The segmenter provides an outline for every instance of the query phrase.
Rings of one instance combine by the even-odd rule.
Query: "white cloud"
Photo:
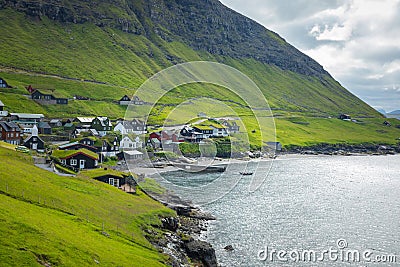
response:
[[[379,105],[388,110],[395,109],[400,109],[400,19],[400,0],[283,0],[279,1],[271,0],[222,0],[225,4],[261,23],[268,28],[275,31],[296,47],[316,60],[347,88],[372,105]],[[383,88],[389,88],[386,92]]]
[[[384,66],[386,70],[387,73],[392,73],[400,71],[400,59],[398,60],[396,60],[389,63]]]
[[[320,25],[315,25],[310,32],[311,35],[315,37],[318,41],[326,40],[331,41],[346,41],[350,39],[352,32],[352,28],[348,26],[344,25],[340,25],[336,22],[331,28],[329,25],[325,24],[324,28],[322,31]]]

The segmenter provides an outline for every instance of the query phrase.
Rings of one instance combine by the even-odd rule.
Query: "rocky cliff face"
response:
[[[120,0],[78,1],[74,0],[69,1],[63,0],[37,1],[0,0],[0,8],[12,8],[23,12],[29,16],[40,19],[44,16],[63,23],[79,23],[92,22],[101,27],[114,27],[133,34],[142,34],[156,42],[159,37],[169,42],[178,40],[187,44],[196,50],[205,51],[215,55],[226,56],[234,58],[251,58],[261,62],[274,65],[284,70],[289,70],[301,74],[322,77],[329,74],[315,61],[296,49],[275,33],[270,31],[248,18],[239,14],[223,5],[217,0],[130,0],[126,1]]]

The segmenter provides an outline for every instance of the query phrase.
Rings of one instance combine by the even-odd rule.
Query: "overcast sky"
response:
[[[245,0],[221,0],[225,5],[247,16],[260,23],[269,29],[276,32],[300,50],[315,59],[345,87],[369,104],[377,108],[382,108],[389,112],[396,109],[400,109],[400,0]]]

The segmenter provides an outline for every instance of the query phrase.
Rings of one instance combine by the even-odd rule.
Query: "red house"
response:
[[[164,141],[180,142],[184,142],[184,138],[180,136],[179,132],[171,131],[162,131],[161,134],[161,140]]]
[[[13,122],[0,121],[0,125],[1,139],[2,140],[8,143],[15,145],[20,145],[21,139],[21,130],[18,126],[18,125]]]
[[[160,141],[161,141],[161,137],[160,133],[154,132],[149,135],[149,139],[156,139]]]

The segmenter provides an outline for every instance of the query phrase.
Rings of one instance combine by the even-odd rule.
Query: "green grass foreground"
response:
[[[160,216],[175,216],[174,212],[148,197],[139,190],[138,195],[130,195],[108,185],[89,178],[90,173],[82,174],[77,177],[62,177],[38,168],[34,166],[30,157],[24,154],[0,146],[0,229],[2,233],[0,237],[0,261],[2,266],[41,266],[46,263],[56,266],[164,266],[169,262],[167,258],[159,253],[146,239],[144,230],[160,224]],[[154,228],[155,233],[160,231]]]

